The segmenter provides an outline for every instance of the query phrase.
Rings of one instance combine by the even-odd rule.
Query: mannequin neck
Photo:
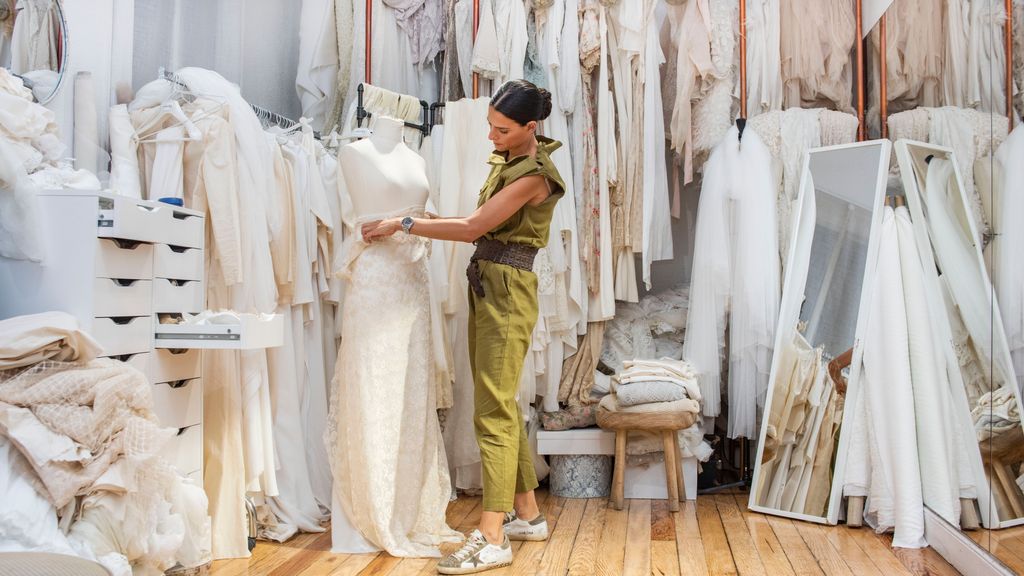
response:
[[[388,148],[392,148],[400,143],[403,143],[403,136],[404,124],[400,121],[387,117],[379,117],[375,122],[371,139],[374,143]]]

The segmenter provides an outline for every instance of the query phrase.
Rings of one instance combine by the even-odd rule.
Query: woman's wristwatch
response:
[[[414,224],[414,219],[410,216],[405,216],[401,221],[401,226],[403,230],[406,234],[410,234],[412,228]]]

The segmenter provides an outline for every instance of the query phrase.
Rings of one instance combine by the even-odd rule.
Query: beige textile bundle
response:
[[[152,411],[152,397],[146,377],[136,369],[116,360],[100,359],[87,363],[43,362],[26,369],[0,371],[0,432],[7,436],[30,461],[55,506],[60,508],[87,488],[121,456],[137,462],[153,457],[174,434],[174,430],[160,428]]]

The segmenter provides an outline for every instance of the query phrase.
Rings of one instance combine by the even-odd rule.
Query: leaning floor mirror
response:
[[[869,284],[878,249],[874,231],[879,227],[891,151],[888,139],[809,150],[807,154],[793,220],[794,230],[788,258],[768,389],[760,433],[749,505],[751,510],[814,522],[835,524],[838,520],[842,486],[832,478],[842,478],[846,450],[844,398],[857,389],[855,371],[847,382],[842,368],[859,360],[858,335],[864,322],[864,286]]]
[[[936,330],[945,369],[936,381],[950,390],[950,410],[931,409],[917,415],[920,430],[923,419],[937,419],[933,429],[939,433],[918,436],[923,465],[931,461],[948,460],[952,474],[922,470],[924,504],[950,524],[977,527],[971,518],[978,513],[985,528],[1003,528],[1024,524],[1024,429],[1021,425],[1021,400],[1000,313],[981,251],[986,238],[980,229],[986,212],[984,194],[978,194],[976,202],[966,190],[952,149],[901,139],[895,146],[905,197],[923,267],[930,325]],[[947,446],[926,450],[925,442],[944,434],[950,438]],[[943,488],[944,484],[952,484],[952,490]]]

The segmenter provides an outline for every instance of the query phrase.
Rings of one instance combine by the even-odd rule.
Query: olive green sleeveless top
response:
[[[565,187],[560,175],[551,158],[550,154],[562,146],[560,142],[541,136],[536,136],[538,143],[536,156],[523,155],[508,159],[503,153],[493,152],[487,162],[492,165],[490,173],[480,193],[478,207],[482,205],[501,190],[521,177],[535,175],[544,176],[550,184],[551,194],[544,202],[535,206],[526,204],[507,220],[482,237],[506,243],[517,243],[539,248],[545,247],[548,241],[550,224],[555,206],[564,193]]]

